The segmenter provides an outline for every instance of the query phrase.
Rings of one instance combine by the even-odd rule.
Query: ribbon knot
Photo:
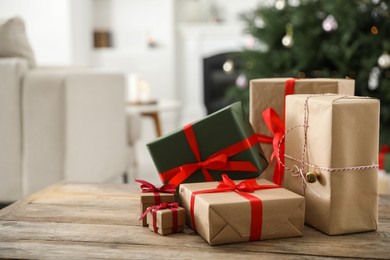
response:
[[[204,168],[217,169],[221,169],[225,167],[227,163],[228,159],[227,155],[225,154],[219,154],[219,155],[212,157],[202,162],[198,162],[199,169],[200,168]]]

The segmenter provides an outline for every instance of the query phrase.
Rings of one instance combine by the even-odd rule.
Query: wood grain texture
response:
[[[318,258],[390,259],[390,195],[380,197],[379,228],[377,232],[370,232],[340,236],[328,236],[306,226],[304,230],[304,236],[299,238],[280,239],[215,246],[209,246],[203,239],[188,228],[182,233],[165,236],[160,236],[143,227],[138,219],[139,215],[139,186],[116,184],[109,185],[95,184],[83,184],[62,182],[30,196],[5,208],[0,211],[0,258],[30,258],[61,259],[66,258],[89,259],[148,259],[152,258],[165,259],[189,259],[194,258],[233,259],[241,259],[251,257],[271,259],[314,259]]]

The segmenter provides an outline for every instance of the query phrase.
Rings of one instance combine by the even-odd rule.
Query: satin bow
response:
[[[204,160],[201,160],[200,152],[195,134],[191,125],[187,125],[183,130],[191,150],[197,162],[188,163],[160,173],[160,177],[163,182],[168,182],[177,186],[185,180],[199,169],[202,170],[205,181],[214,181],[208,170],[238,171],[245,172],[256,172],[259,170],[249,161],[230,161],[228,158],[249,149],[260,142],[255,134],[243,140],[225,148],[213,154]]]
[[[137,179],[134,181],[141,183],[141,186],[140,186],[143,193],[153,192],[170,193],[174,194],[176,192],[176,188],[175,185],[171,184],[166,184],[158,188],[152,184],[144,180]]]
[[[144,218],[150,211],[156,211],[164,209],[169,209],[178,208],[179,206],[180,205],[176,202],[171,203],[163,202],[158,205],[155,205],[147,208],[147,210],[143,213],[139,219],[140,220]]]
[[[280,186],[283,178],[284,170],[284,155],[285,147],[283,142],[281,142],[283,137],[285,133],[285,127],[281,119],[278,115],[273,108],[268,108],[261,113],[266,124],[273,136],[273,137],[266,136],[264,135],[260,135],[263,143],[271,143],[273,147],[273,151],[270,159],[271,163],[276,157],[277,162],[274,171],[273,182]],[[279,156],[278,151],[281,151]],[[278,147],[280,143],[280,148]]]

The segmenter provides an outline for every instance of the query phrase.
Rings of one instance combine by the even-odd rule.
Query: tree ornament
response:
[[[294,42],[293,35],[293,27],[290,23],[286,25],[286,35],[282,38],[282,42],[283,46],[288,47],[286,48],[290,48],[292,47]]]
[[[331,32],[337,30],[338,26],[338,25],[337,21],[333,15],[328,15],[323,21],[322,26],[323,30],[327,32]]]
[[[368,89],[372,91],[378,88],[379,86],[379,79],[381,72],[379,68],[377,67],[373,67],[369,75],[368,85]]]
[[[390,68],[390,56],[385,50],[382,55],[378,58],[378,64],[380,68],[385,69]]]

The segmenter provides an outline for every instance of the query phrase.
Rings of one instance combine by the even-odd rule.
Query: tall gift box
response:
[[[278,186],[264,179],[254,179],[238,182],[234,182],[225,176],[222,182],[211,182],[184,184],[180,185],[179,193],[183,206],[186,210],[187,218],[187,223],[202,237],[211,245],[281,238],[303,236],[305,201],[303,197]]]
[[[286,98],[286,117],[285,156],[286,170],[284,178],[284,187],[300,194],[304,193],[306,200],[306,210],[305,223],[327,234],[332,235],[369,231],[377,229],[378,208],[378,180],[379,100],[366,97],[359,97],[340,95],[291,95]]]
[[[161,179],[165,183],[174,184],[177,188],[180,183],[211,181],[216,180],[221,180],[222,173],[227,173],[231,179],[245,179],[257,177],[267,167],[267,162],[261,149],[258,143],[258,137],[254,134],[253,130],[244,113],[242,105],[239,101],[198,121],[147,144],[150,153]]]
[[[278,139],[284,134],[284,124],[285,96],[292,94],[311,94],[338,93],[354,95],[354,80],[348,79],[298,79],[276,78],[267,78],[263,79],[250,80],[250,121],[256,133],[271,137],[268,143],[266,141],[260,144],[269,163],[268,167],[261,176],[280,185],[283,176],[283,169],[281,165],[276,165],[277,162],[273,155],[274,149],[272,142],[278,143]],[[275,124],[275,118],[263,119],[267,117],[264,113],[268,108],[272,108],[276,113],[279,118],[279,124]],[[275,166],[280,166],[279,173],[275,173]],[[274,159],[271,161],[272,156]]]

